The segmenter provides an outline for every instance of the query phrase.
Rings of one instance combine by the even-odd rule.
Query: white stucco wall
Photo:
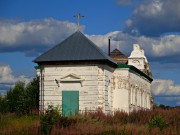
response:
[[[134,72],[130,72],[128,68],[119,68],[115,69],[106,65],[94,65],[50,65],[45,65],[42,71],[42,79],[40,78],[42,85],[40,85],[40,108],[42,111],[42,107],[47,108],[48,105],[61,106],[62,104],[62,90],[79,90],[79,110],[83,112],[86,110],[90,111],[94,111],[99,108],[103,110],[103,112],[108,113],[119,110],[122,110],[126,112],[129,112],[133,110],[142,108],[149,109],[150,107],[150,83],[143,77]]]
[[[110,113],[112,112],[113,102],[113,84],[112,79],[113,81],[113,76],[114,68],[110,68],[109,66],[103,66],[102,68],[104,69],[105,81],[105,111],[106,113]]]
[[[114,84],[115,86],[113,92],[113,111],[118,111],[116,110],[122,111],[129,112],[129,89],[128,72],[129,72],[128,69],[122,69],[118,68],[120,69],[116,69],[114,73]]]
[[[139,58],[136,57],[132,58],[128,58],[128,65],[132,65],[139,69],[143,71],[144,70],[145,60],[144,58]]]
[[[134,110],[143,109],[150,109],[150,85],[151,85],[149,81],[143,77],[134,72],[131,72],[129,68],[117,68],[114,73],[114,82],[115,86],[113,92],[113,109],[114,111],[118,110],[122,110],[126,112],[129,112]]]
[[[145,62],[148,63],[148,62],[143,49],[141,49],[139,44],[133,44],[133,50],[128,58],[128,65],[132,65],[136,67],[138,69],[142,70],[142,72],[145,68]]]
[[[112,89],[111,91],[112,81],[111,81],[113,69],[108,66],[102,65],[56,65],[52,66],[48,65],[45,65],[42,72],[42,89],[40,92],[40,108],[44,106],[45,110],[46,109],[48,105],[61,106],[62,104],[62,91],[65,90],[78,90],[79,92],[79,110],[82,111],[88,110],[90,111],[94,111],[98,109],[98,108],[102,109],[105,113],[111,111],[112,105]],[[72,81],[74,80],[73,79],[77,80],[76,75],[77,76],[83,81]],[[67,76],[72,74],[76,76],[74,77],[70,76]],[[73,80],[70,82],[68,80]]]
[[[131,99],[130,110],[143,108],[146,109],[150,109],[150,100],[151,88],[151,84],[148,80],[141,76],[132,72],[129,72],[129,78],[131,93],[130,91]],[[132,98],[133,96],[133,100]]]

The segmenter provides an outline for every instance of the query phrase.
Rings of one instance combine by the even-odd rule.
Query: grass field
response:
[[[180,135],[180,108],[172,108],[170,109],[156,109],[149,111],[144,111],[142,110],[137,112],[133,112],[129,114],[122,112],[117,112],[113,115],[106,115],[99,111],[91,113],[80,114],[78,115],[67,118],[61,116],[57,119],[53,125],[48,123],[52,120],[48,113],[48,121],[45,125],[52,125],[52,129],[50,134],[55,135],[77,134],[82,135],[92,134],[103,135],[162,135]],[[19,117],[14,114],[9,113],[7,114],[0,114],[0,134],[5,135],[3,134],[12,135],[30,135],[49,134],[41,131],[42,127],[42,121],[41,116],[35,115],[23,116]]]

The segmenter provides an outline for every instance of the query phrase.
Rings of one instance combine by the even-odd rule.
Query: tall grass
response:
[[[33,133],[38,131],[35,131],[40,129],[38,129],[39,125],[39,116],[33,116],[35,115],[27,116],[22,116],[20,117],[13,113],[10,113],[6,114],[0,114],[0,134],[20,134],[24,133],[24,132],[29,134],[30,131],[33,135]]]
[[[115,112],[114,115],[106,115],[100,111],[87,113],[69,117],[65,117],[59,116],[56,122],[52,125],[52,129],[50,134],[55,135],[63,135],[70,134],[81,135],[88,134],[107,135],[111,134],[112,135],[145,135],[143,134],[150,135],[180,135],[180,108],[172,108],[170,109],[157,109],[146,111],[148,110],[143,110],[135,111],[129,114],[122,112]],[[40,122],[40,116],[34,116],[34,115],[18,117],[13,114],[6,114],[4,115],[0,115],[0,134],[23,134],[34,135],[43,134],[40,129]],[[168,125],[163,127],[161,131],[158,125],[164,123]],[[153,123],[153,126],[149,125]]]

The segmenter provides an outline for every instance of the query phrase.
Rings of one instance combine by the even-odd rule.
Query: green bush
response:
[[[57,122],[57,126],[60,128],[61,127],[68,127],[72,125],[77,123],[77,119],[72,117],[65,117],[61,116],[61,118],[60,116]]]
[[[49,135],[51,133],[53,126],[57,121],[60,116],[61,116],[60,111],[58,107],[54,107],[50,105],[49,104],[48,108],[45,113],[40,116],[40,127],[41,133],[45,135]]]
[[[0,113],[7,113],[9,109],[8,108],[7,98],[5,97],[1,97],[0,95]]]
[[[26,103],[25,99],[26,101],[25,94],[25,83],[23,82],[18,82],[16,83],[14,88],[9,90],[7,93],[7,100],[9,108],[9,111],[12,112],[16,112],[17,114],[21,113],[19,114],[24,114],[26,109]]]
[[[168,123],[164,122],[162,119],[162,117],[158,116],[153,116],[155,117],[151,117],[153,118],[149,120],[151,121],[148,122],[148,126],[151,130],[151,128],[156,128],[156,127],[160,129],[161,132],[163,129],[168,127]]]
[[[26,87],[24,82],[20,81],[16,83],[14,88],[12,88],[7,92],[7,96],[3,99],[3,101],[0,100],[0,104],[3,104],[0,106],[4,106],[6,108],[6,112],[14,112],[18,115],[25,115],[30,114],[32,110],[34,110],[38,109],[39,105],[39,78],[37,77],[36,76]]]
[[[28,109],[28,111],[33,111],[31,110],[38,109],[39,107],[39,78],[37,77],[33,79],[26,87],[26,94]]]

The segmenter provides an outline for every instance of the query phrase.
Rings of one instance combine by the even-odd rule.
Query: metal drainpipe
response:
[[[41,111],[45,112],[44,111],[44,88],[43,84],[44,80],[42,69],[41,67]]]
[[[40,99],[40,104],[41,106],[40,110],[42,113],[42,69],[40,67],[40,96],[41,94]]]
[[[43,113],[44,111],[44,74],[42,74],[42,86],[43,98],[42,96],[43,100]]]
[[[110,44],[110,39],[108,39],[109,43],[108,41],[108,56],[110,56],[110,50],[111,50],[110,46],[111,42]]]

